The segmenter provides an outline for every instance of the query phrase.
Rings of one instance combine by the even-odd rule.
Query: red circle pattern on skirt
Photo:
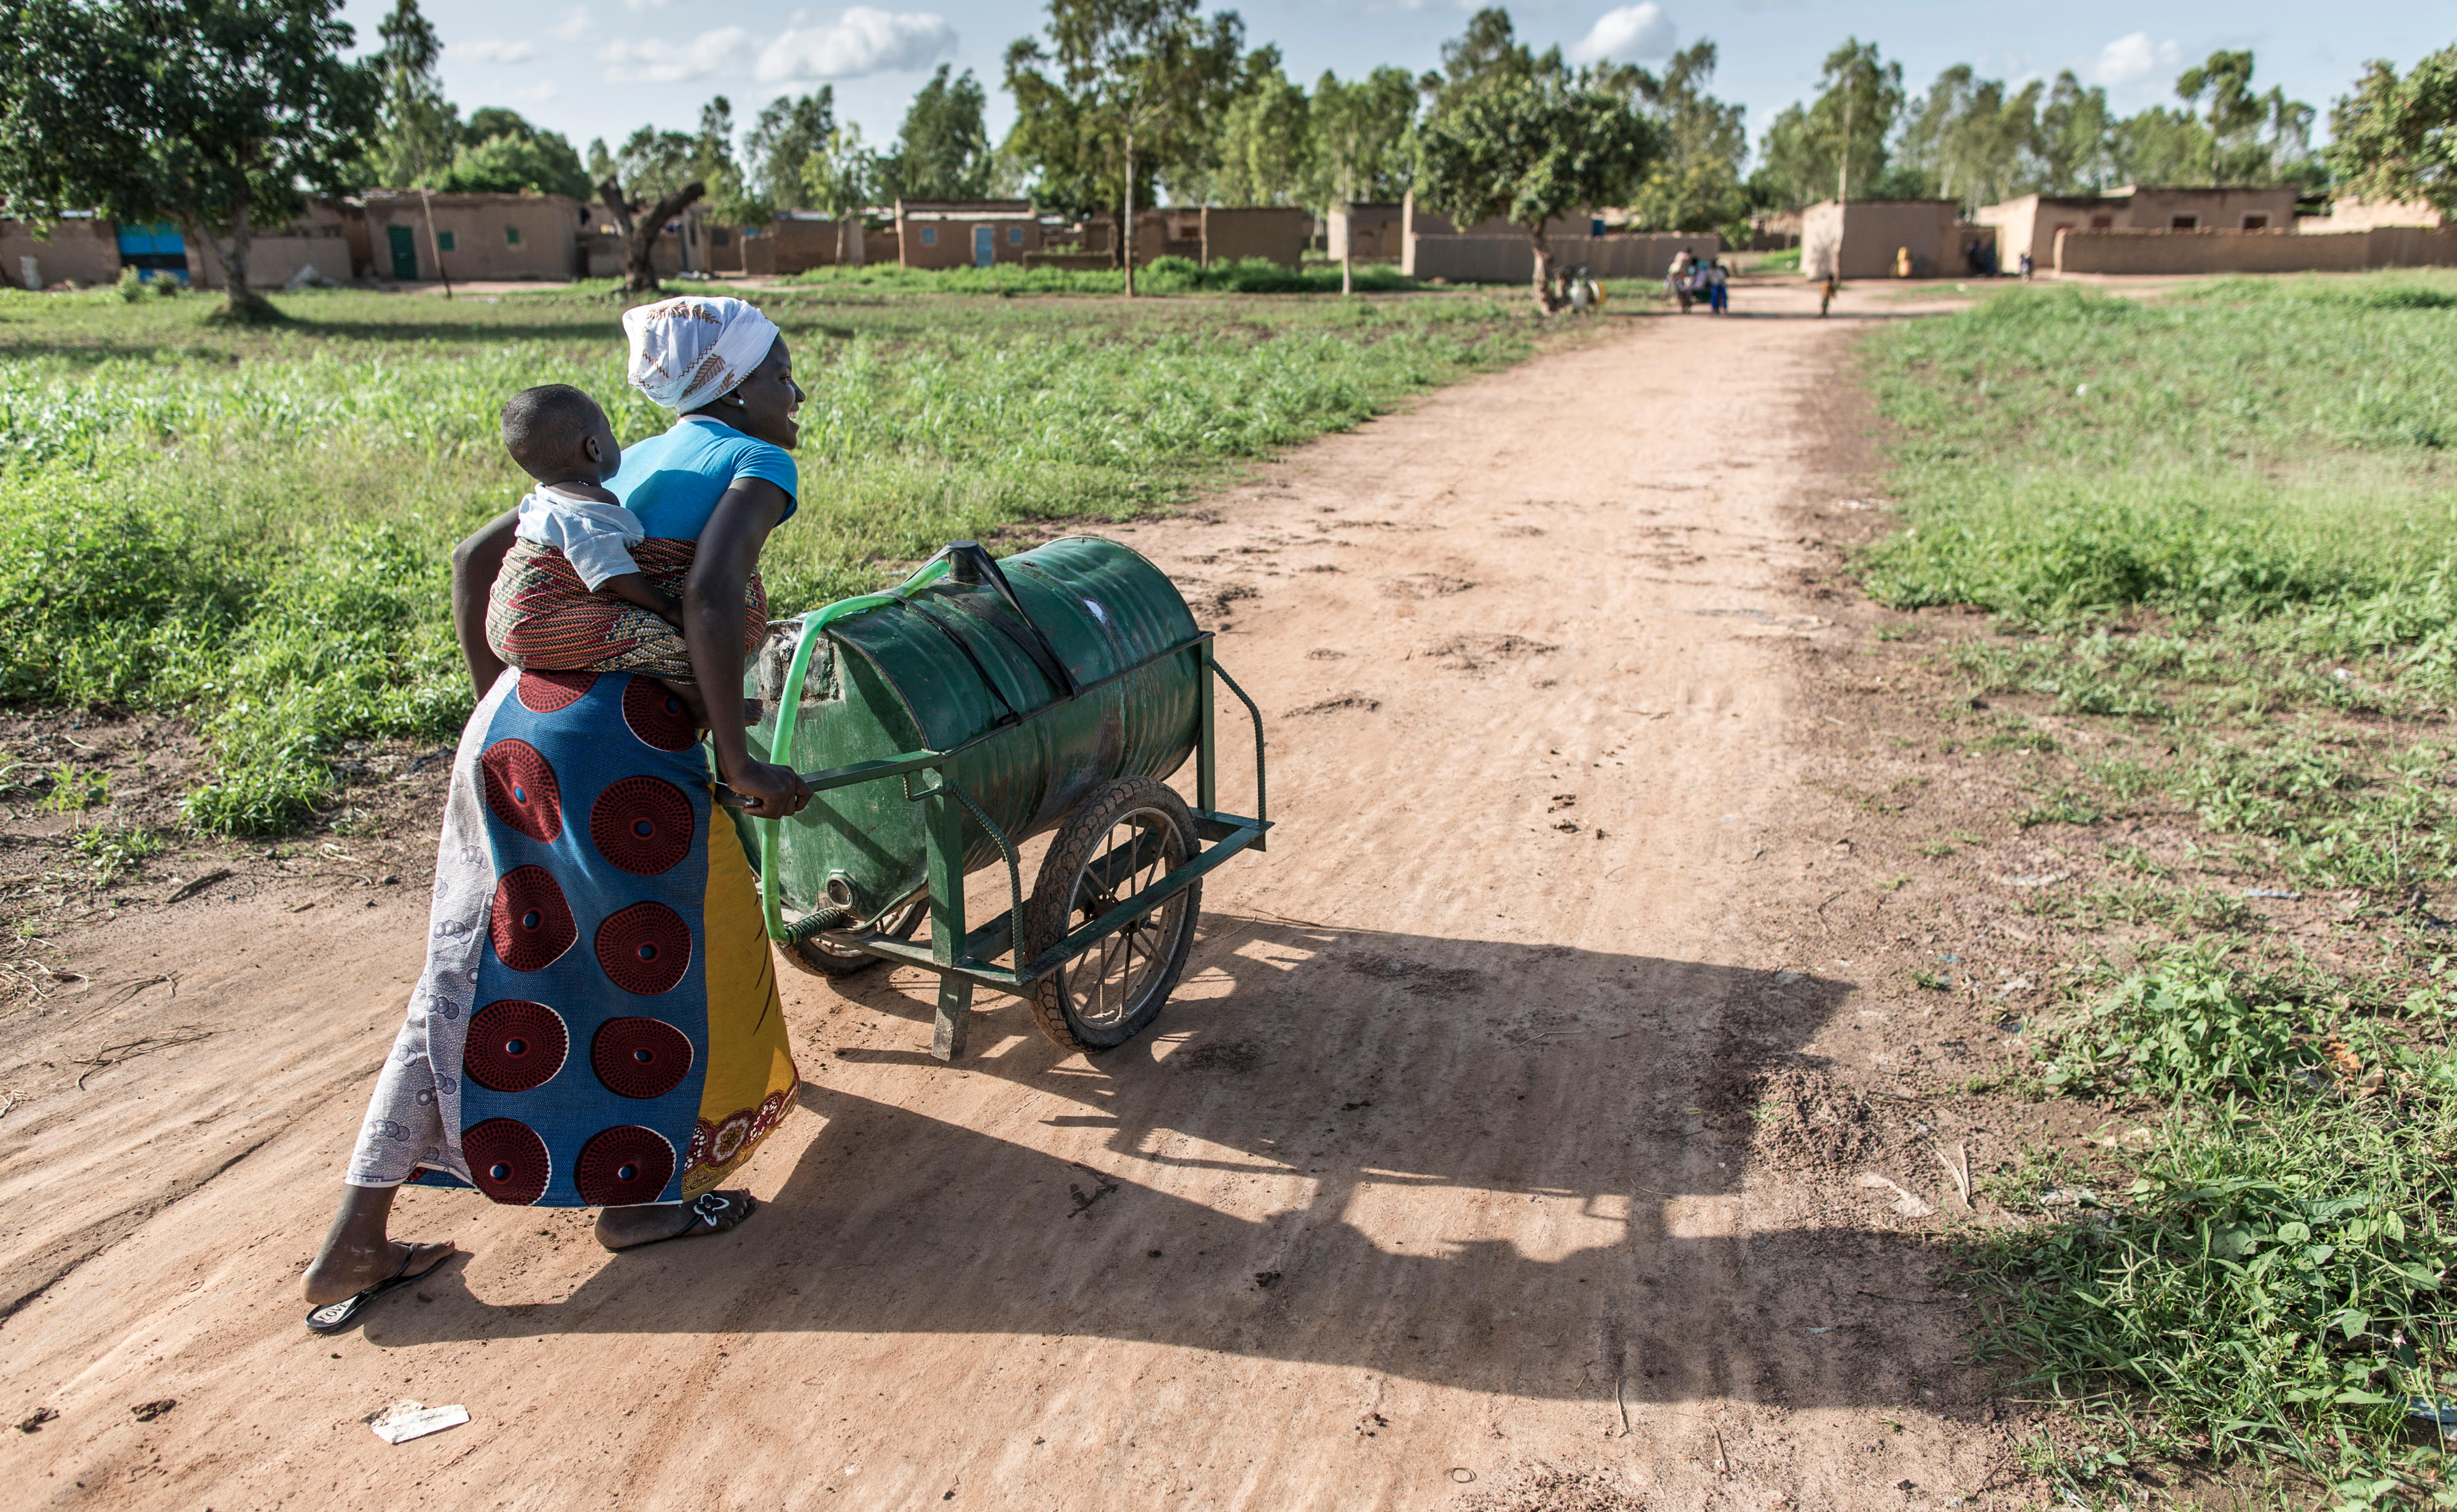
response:
[[[565,1062],[569,1049],[569,1032],[561,1016],[544,1004],[505,998],[485,1005],[472,1016],[464,1052],[464,1071],[480,1086],[498,1093],[514,1093],[529,1092],[550,1081]]]
[[[474,1184],[494,1202],[514,1205],[531,1205],[544,1194],[551,1175],[551,1162],[546,1144],[536,1132],[514,1118],[489,1118],[462,1132],[462,1150]]]
[[[636,1099],[655,1098],[673,1091],[688,1075],[694,1058],[692,1042],[678,1028],[658,1019],[639,1015],[609,1019],[597,1032],[591,1042],[591,1067],[602,1084],[621,1096]]]
[[[590,836],[599,852],[621,870],[649,876],[666,871],[690,855],[696,827],[691,803],[679,787],[661,779],[644,775],[622,779],[609,786],[591,807]]]
[[[490,922],[491,940],[498,958],[514,971],[535,971],[555,961],[577,941],[576,926],[561,889],[544,868],[532,865],[516,868],[501,876],[494,895]]]
[[[654,1131],[641,1126],[617,1126],[593,1134],[581,1151],[575,1168],[575,1182],[583,1203],[593,1206],[622,1206],[655,1201],[674,1174],[675,1156],[671,1144]]]
[[[481,764],[485,801],[493,814],[507,827],[541,843],[551,844],[563,830],[558,784],[550,764],[534,746],[514,737],[496,742],[482,753]]]
[[[661,751],[677,752],[688,748],[697,741],[698,728],[689,709],[682,700],[654,679],[634,675],[623,697],[622,708],[627,725],[643,743]]]
[[[522,705],[535,713],[552,713],[567,707],[586,695],[593,685],[598,674],[586,671],[525,671],[520,674],[515,694]]]
[[[639,995],[652,995],[670,991],[681,981],[690,964],[692,942],[689,929],[679,912],[654,901],[638,903],[609,915],[596,931],[595,950],[601,969],[615,985]]]

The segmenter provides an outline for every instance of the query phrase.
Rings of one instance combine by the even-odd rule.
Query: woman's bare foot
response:
[[[757,1202],[747,1190],[707,1193],[692,1203],[621,1206],[601,1209],[594,1232],[597,1241],[609,1252],[630,1249],[672,1238],[706,1236],[733,1229],[756,1210]]]
[[[398,1275],[414,1278],[429,1273],[456,1251],[451,1242],[411,1243],[391,1240],[385,1230],[396,1189],[348,1186],[320,1252],[301,1277],[304,1298],[312,1307],[341,1300]]]

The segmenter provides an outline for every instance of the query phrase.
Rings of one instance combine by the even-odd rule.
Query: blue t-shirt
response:
[[[774,483],[788,495],[788,506],[778,523],[797,511],[798,474],[792,454],[773,443],[753,438],[708,416],[684,416],[667,432],[626,448],[619,473],[606,485],[641,521],[649,538],[697,541],[725,491],[739,478],[755,478]]]

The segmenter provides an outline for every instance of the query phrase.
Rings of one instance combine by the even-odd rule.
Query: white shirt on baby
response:
[[[609,578],[640,571],[628,548],[645,539],[645,526],[634,513],[622,505],[572,498],[540,485],[520,501],[515,538],[558,548],[593,593]]]

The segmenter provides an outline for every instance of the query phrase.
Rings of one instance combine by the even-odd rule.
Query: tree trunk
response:
[[[1128,299],[1136,295],[1134,266],[1135,251],[1134,196],[1134,155],[1133,133],[1129,131],[1125,137],[1125,161],[1124,210],[1121,228],[1121,244],[1124,250],[1125,294]]]
[[[1533,253],[1533,273],[1534,292],[1539,314],[1549,315],[1558,312],[1565,302],[1555,290],[1554,256],[1543,224],[1538,222],[1529,227]]]
[[[226,241],[211,234],[198,216],[184,216],[188,235],[213,250],[221,264],[226,286],[226,302],[220,317],[236,323],[260,323],[278,318],[278,312],[247,284],[247,269],[252,240],[252,223],[248,206],[243,199],[235,210],[231,225],[231,237]]]
[[[664,225],[705,194],[705,185],[697,179],[648,205],[627,197],[613,177],[599,185],[600,197],[615,217],[626,243],[626,293],[661,293],[652,259],[654,243]]]

